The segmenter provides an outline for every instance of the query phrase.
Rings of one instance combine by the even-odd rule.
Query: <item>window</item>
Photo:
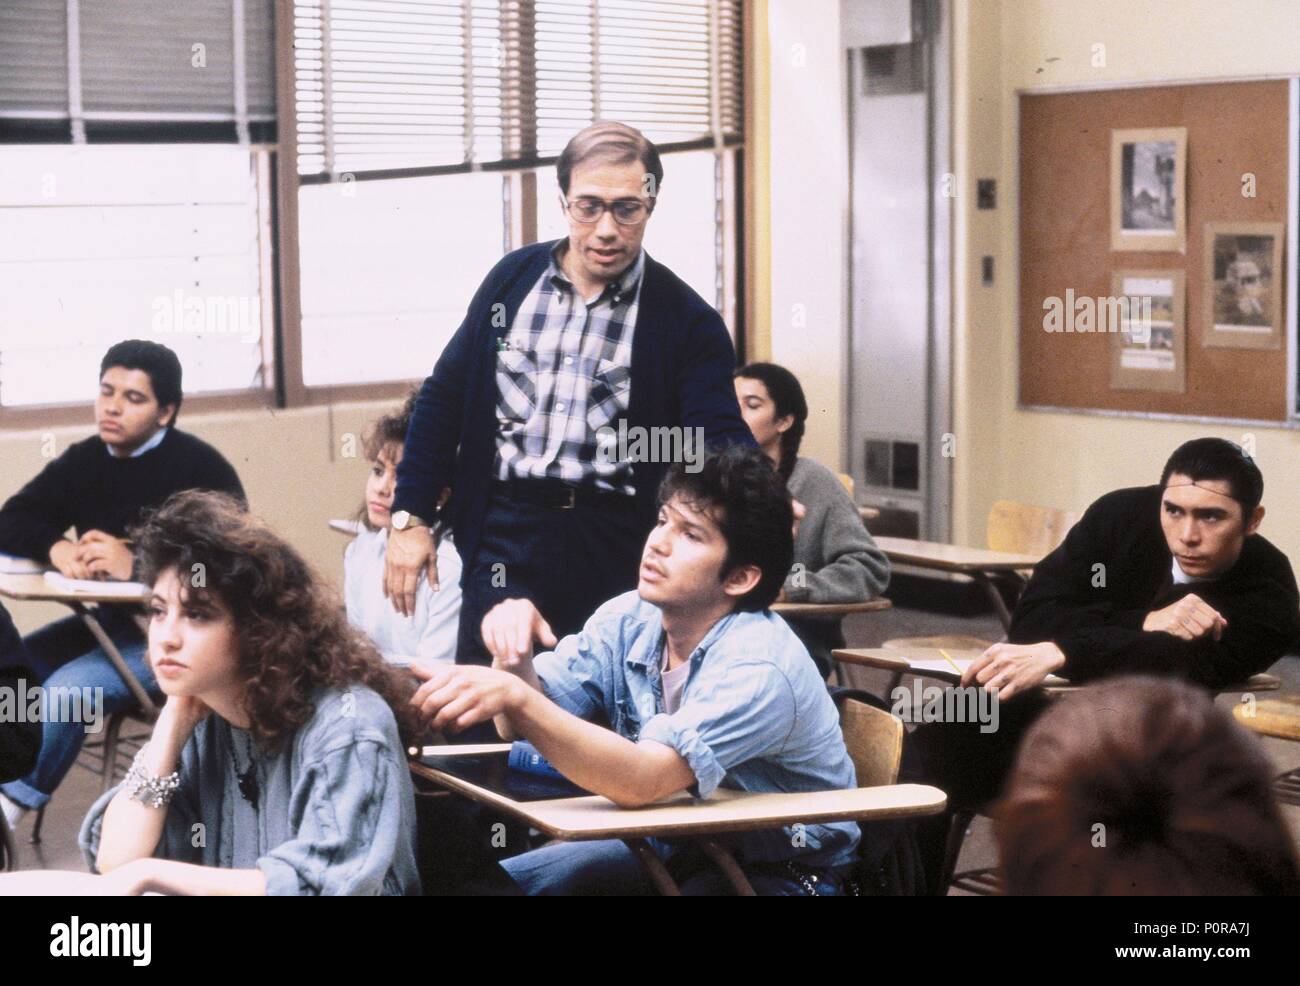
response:
[[[8,177],[0,191],[0,361],[0,408],[92,400],[100,359],[109,345],[126,338],[154,339],[176,350],[184,368],[187,394],[265,388],[269,379],[269,308],[262,303],[260,289],[264,228],[255,155],[235,145],[173,145],[0,146],[0,166]]]
[[[734,328],[736,306],[736,160],[741,142],[740,0],[427,0],[399,3],[354,0],[298,0],[294,24],[298,165],[302,382],[307,388],[411,379],[428,374],[485,273],[506,249],[568,234],[556,201],[554,161],[571,135],[597,118],[619,119],[643,130],[664,153],[665,191],[646,236],[646,248],[720,310]]]
[[[429,374],[442,349],[464,317],[471,296],[486,272],[502,256],[502,179],[498,174],[468,174],[306,186],[301,189],[299,215],[304,384],[316,386],[408,379]]]

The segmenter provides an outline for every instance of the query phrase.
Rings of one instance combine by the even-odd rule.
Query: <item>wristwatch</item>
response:
[[[412,527],[417,527],[421,526],[428,527],[432,526],[427,521],[405,510],[400,510],[393,513],[391,520],[392,526],[394,530],[402,531]]]

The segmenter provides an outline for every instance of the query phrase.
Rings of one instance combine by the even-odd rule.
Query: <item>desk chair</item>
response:
[[[999,499],[992,505],[986,523],[986,540],[988,549],[1016,554],[1032,554],[1045,555],[1057,547],[1081,515],[1075,512]],[[986,649],[994,642],[967,635],[952,634],[926,637],[896,638],[884,642],[882,646],[893,649],[926,648],[961,649]]]
[[[1279,699],[1258,701],[1253,708],[1239,703],[1233,707],[1233,714],[1242,725],[1256,734],[1300,742],[1300,694],[1282,695]],[[1280,774],[1274,779],[1274,790],[1278,800],[1285,804],[1300,807],[1300,767]]]

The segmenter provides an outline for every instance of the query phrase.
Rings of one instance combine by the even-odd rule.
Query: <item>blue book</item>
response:
[[[507,765],[511,769],[542,776],[568,780],[562,773],[549,763],[531,743],[525,740],[517,740],[512,743],[507,760]]]

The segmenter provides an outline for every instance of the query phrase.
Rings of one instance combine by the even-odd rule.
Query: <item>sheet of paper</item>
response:
[[[34,560],[6,554],[0,554],[0,574],[40,574],[46,570],[46,566]]]
[[[124,598],[141,598],[149,591],[146,585],[136,582],[125,582],[71,579],[58,572],[45,572],[44,579],[53,587],[65,592],[91,594],[105,596],[120,596]]]

